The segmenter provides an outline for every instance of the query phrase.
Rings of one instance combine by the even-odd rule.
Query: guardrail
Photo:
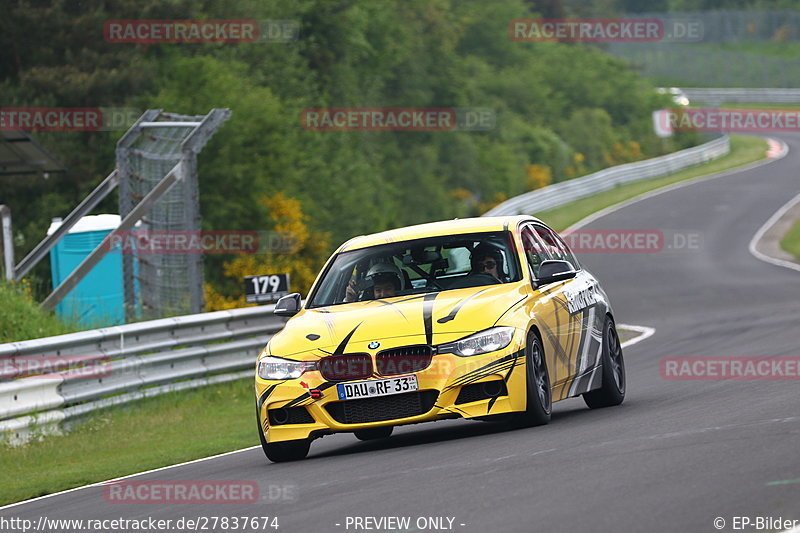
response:
[[[722,156],[730,152],[730,138],[726,135],[707,143],[670,154],[641,161],[608,168],[595,173],[544,187],[510,199],[496,206],[482,216],[492,216],[524,214],[532,214],[554,208],[591,195],[614,188],[618,185],[663,176]]]
[[[0,433],[13,442],[24,441],[36,427],[47,426],[77,417],[94,410],[168,392],[236,379],[252,375],[257,355],[271,336],[282,328],[285,320],[272,314],[275,305],[269,305],[156,320],[0,345]],[[59,371],[29,375],[31,368],[45,370],[55,368]]]
[[[692,104],[699,102],[711,105],[719,105],[723,103],[749,103],[800,104],[800,89],[788,88],[681,88]]]

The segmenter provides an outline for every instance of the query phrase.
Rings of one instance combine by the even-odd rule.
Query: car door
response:
[[[570,358],[568,377],[559,392],[563,397],[574,396],[590,390],[598,376],[597,367],[600,361],[603,325],[605,314],[605,299],[600,290],[596,279],[587,271],[581,267],[577,259],[569,248],[556,232],[542,224],[533,224],[536,233],[553,259],[568,261],[578,272],[574,278],[554,284],[552,288],[544,287],[552,292],[559,303],[558,307],[559,323],[562,327],[562,338],[567,352]]]
[[[575,358],[579,336],[579,325],[571,323],[566,302],[561,292],[562,282],[548,285],[544,287],[532,289],[532,297],[529,299],[527,313],[535,319],[541,333],[554,401],[566,397],[567,385],[575,373]],[[531,223],[524,223],[519,231],[525,256],[534,280],[538,277],[540,264],[544,261],[558,258],[539,236],[537,228]]]

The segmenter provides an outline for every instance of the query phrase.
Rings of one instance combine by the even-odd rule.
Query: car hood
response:
[[[337,305],[303,310],[290,320],[281,332],[274,335],[269,344],[269,354],[280,356],[297,355],[307,351],[320,350],[328,353],[365,352],[370,342],[403,337],[402,342],[388,343],[392,345],[419,344],[437,344],[454,340],[464,335],[492,327],[503,314],[525,297],[523,283],[508,284],[450,290],[440,292]]]

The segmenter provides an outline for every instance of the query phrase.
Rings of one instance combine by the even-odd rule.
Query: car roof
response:
[[[340,252],[364,248],[388,243],[399,242],[441,235],[453,235],[497,231],[515,227],[517,223],[525,220],[540,221],[533,217],[525,215],[516,215],[512,216],[482,217],[449,220],[415,225],[389,230],[383,232],[355,237],[343,244],[338,251]]]

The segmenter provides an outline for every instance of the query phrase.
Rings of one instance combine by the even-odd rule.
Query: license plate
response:
[[[354,382],[337,384],[337,389],[339,400],[346,400],[390,395],[419,390],[418,389],[417,375],[411,375],[409,376],[400,376],[392,378]]]

